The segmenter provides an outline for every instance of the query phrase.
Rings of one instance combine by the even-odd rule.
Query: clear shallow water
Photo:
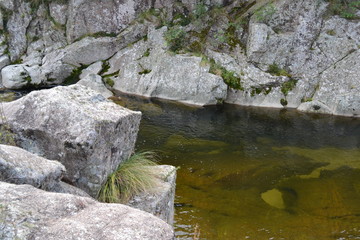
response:
[[[192,239],[196,227],[200,232],[200,239],[292,239],[296,240],[349,239],[360,239],[360,119],[302,114],[295,111],[257,108],[248,108],[226,105],[221,107],[193,108],[182,105],[166,102],[144,100],[139,102],[123,100],[121,104],[133,109],[141,110],[143,114],[136,150],[157,150],[162,158],[162,163],[180,166],[177,179],[175,229],[178,239]]]

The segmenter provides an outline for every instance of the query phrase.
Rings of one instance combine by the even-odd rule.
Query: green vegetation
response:
[[[104,81],[108,86],[113,87],[115,84],[113,80],[109,77],[105,77],[104,80]]]
[[[71,74],[63,81],[63,85],[67,86],[75,83],[79,81],[80,79],[79,77],[83,69],[87,68],[88,66],[89,65],[85,65],[81,64],[81,66],[77,68],[75,68],[73,69]]]
[[[288,101],[285,99],[281,99],[280,101],[281,105],[285,107],[286,105],[287,107]]]
[[[203,62],[207,62],[211,65],[210,66],[209,72],[211,73],[222,77],[224,82],[230,87],[234,89],[244,90],[243,89],[243,87],[241,85],[241,80],[237,73],[233,72],[235,71],[230,71],[226,69],[220,65],[216,63],[214,59],[209,60],[205,58],[203,58]]]
[[[271,3],[266,5],[265,5],[255,11],[254,14],[258,22],[265,22],[269,20],[273,15],[274,14],[275,14],[277,10],[273,4]]]
[[[148,57],[150,54],[150,49],[149,48],[144,52],[143,57]]]
[[[206,5],[202,2],[200,2],[200,3],[196,5],[194,12],[194,17],[197,19],[203,17],[208,11],[208,9]]]
[[[269,73],[276,76],[284,76],[291,77],[291,75],[284,69],[280,68],[277,64],[273,63],[274,64],[269,65],[269,67],[267,71]]]
[[[359,18],[356,14],[357,11],[360,10],[360,1],[358,0],[327,0],[328,3],[329,1],[328,10],[328,14],[333,15],[338,15],[341,17],[348,19],[357,19]]]
[[[103,202],[114,203],[125,203],[129,201],[133,196],[142,192],[147,192],[156,186],[158,180],[154,174],[151,166],[155,166],[157,161],[153,152],[141,152],[133,155],[128,159],[120,164],[114,173],[111,174],[103,185],[98,195],[98,200]]]
[[[137,73],[140,75],[147,74],[151,72],[153,70],[149,69],[144,69],[141,71]]]
[[[169,28],[169,29],[165,34],[165,40],[166,40],[170,50],[174,52],[178,52],[180,50],[184,48],[184,40],[186,33],[182,27],[177,25],[174,26]]]
[[[297,80],[292,78],[291,77],[288,81],[284,82],[281,86],[281,91],[286,97],[288,93],[288,92],[294,89],[297,83]]]

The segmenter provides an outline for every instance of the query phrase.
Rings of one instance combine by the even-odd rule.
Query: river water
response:
[[[360,119],[356,119],[321,115],[312,115],[300,113],[293,110],[285,110],[258,108],[248,108],[230,105],[196,108],[170,102],[129,99],[123,98],[121,104],[130,108],[143,111],[143,115],[136,150],[156,150],[161,158],[161,163],[180,167],[178,172],[175,205],[176,211],[174,228],[178,239],[194,239],[194,234],[200,235],[200,239],[292,239],[297,240],[360,239]]]

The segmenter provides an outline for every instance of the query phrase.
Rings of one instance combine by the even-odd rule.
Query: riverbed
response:
[[[120,104],[129,108],[142,111],[143,115],[137,143],[137,151],[154,150],[159,154],[162,164],[169,164],[179,167],[177,181],[175,205],[176,211],[174,228],[178,239],[194,239],[194,234],[203,239],[292,239],[296,240],[349,239],[360,239],[360,119],[337,117],[326,115],[310,115],[287,109],[251,108],[227,105],[198,108],[165,101],[130,98],[123,98]]]

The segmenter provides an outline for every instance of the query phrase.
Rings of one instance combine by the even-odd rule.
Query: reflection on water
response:
[[[176,104],[154,101],[125,101],[121,102],[128,107],[140,110],[144,113],[137,145],[138,150],[147,149],[159,151],[165,164],[170,164],[182,167],[178,170],[175,226],[176,234],[179,239],[192,239],[195,226],[199,226],[201,239],[292,239],[296,240],[349,239],[360,239],[360,119],[356,119],[302,114],[294,111],[246,108],[226,105],[221,107],[194,108]]]

